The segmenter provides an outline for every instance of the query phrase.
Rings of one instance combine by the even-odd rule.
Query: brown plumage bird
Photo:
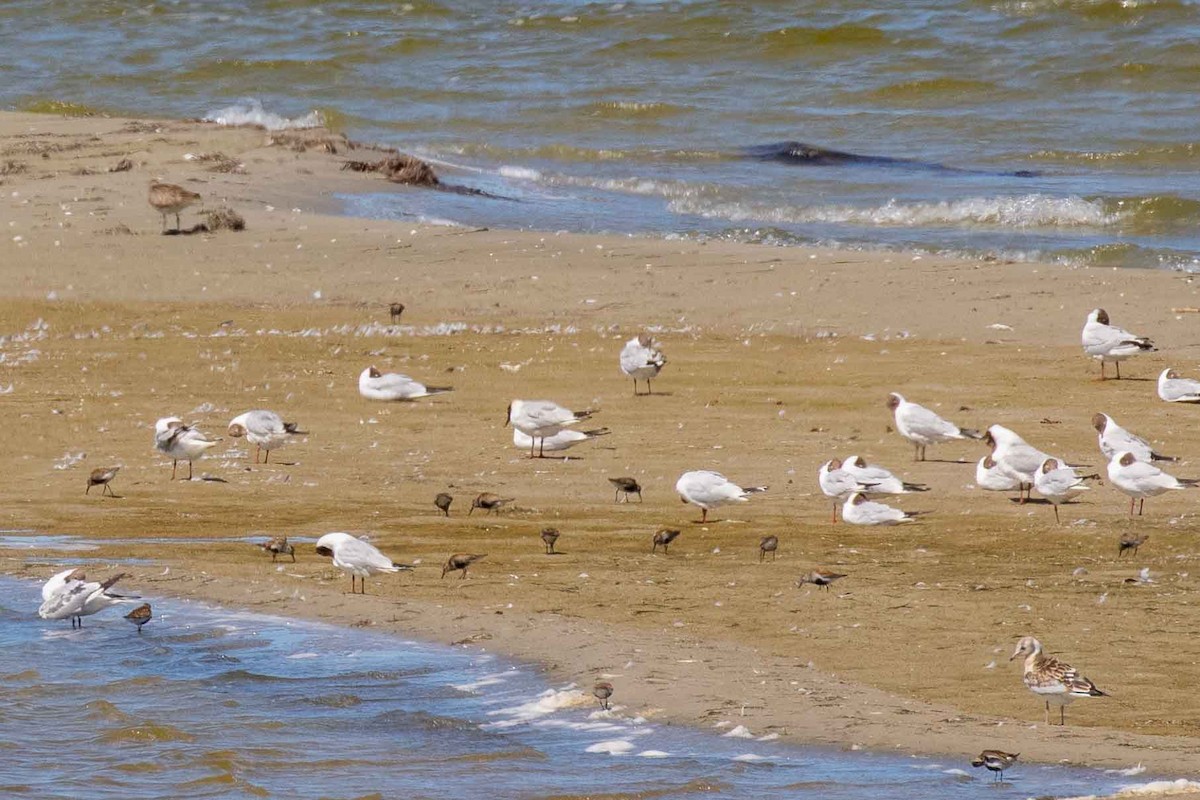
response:
[[[680,535],[681,531],[676,529],[661,529],[654,534],[653,540],[652,553],[656,552],[658,546],[663,546],[665,555],[668,552],[669,544]]]
[[[1015,763],[1020,753],[1008,753],[1000,750],[988,749],[982,751],[971,763],[973,767],[984,767],[996,774],[996,781],[1001,781],[1003,777],[1003,772]]]
[[[1150,533],[1137,534],[1128,532],[1121,535],[1119,542],[1118,559],[1128,550],[1133,550],[1133,556],[1137,556],[1138,548],[1150,538]]]
[[[447,573],[453,571],[461,571],[460,579],[466,578],[468,567],[474,562],[484,558],[487,554],[471,554],[460,553],[451,555],[443,567],[441,577],[444,578]]]
[[[92,470],[88,478],[85,494],[90,494],[90,488],[96,485],[102,485],[101,495],[107,492],[110,496],[116,496],[109,485],[120,469],[119,465],[111,467],[105,467]]]
[[[817,568],[801,578],[797,583],[798,587],[806,583],[811,583],[815,585],[819,588],[824,588],[829,591],[830,584],[839,579],[846,577],[848,575]]]
[[[167,217],[173,213],[176,218],[176,231],[181,230],[180,213],[186,208],[197,203],[201,200],[201,195],[176,185],[163,183],[156,180],[151,182],[148,195],[148,203],[163,216],[163,233],[167,231]]]
[[[152,609],[150,603],[144,603],[127,613],[124,618],[136,626],[139,635],[143,625],[151,621],[152,617]]]
[[[547,554],[555,554],[555,544],[560,535],[559,531],[553,527],[546,527],[541,532],[541,538],[545,545]]]
[[[445,516],[449,517],[449,509],[453,501],[453,497],[449,494],[444,492],[436,495],[434,501],[434,505],[443,512]]]
[[[594,684],[593,694],[598,700],[603,710],[610,710],[611,706],[609,700],[615,691],[611,683],[606,681],[599,681]]]
[[[760,542],[760,563],[765,559],[765,556],[769,551],[772,555],[773,562],[776,557],[778,546],[778,537],[772,535],[763,538]]]
[[[632,477],[617,477],[606,479],[615,487],[614,502],[621,502],[621,494],[624,493],[624,502],[629,502],[630,495],[637,494],[639,498],[639,502],[642,502],[642,490],[640,485],[636,479]]]
[[[294,553],[294,546],[289,543],[286,536],[273,538],[259,545],[264,551],[270,553],[274,563],[279,555],[290,555],[293,563],[296,561]]]
[[[470,516],[476,508],[481,508],[485,510],[485,513],[495,513],[505,504],[513,501],[516,498],[504,498],[499,495],[489,492],[485,492],[480,494],[474,499],[468,515]]]
[[[403,303],[397,302],[390,303],[390,315],[392,324],[398,323],[406,307]]]

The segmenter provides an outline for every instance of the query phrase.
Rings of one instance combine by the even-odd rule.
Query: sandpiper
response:
[[[1132,555],[1136,557],[1139,547],[1147,541],[1150,537],[1150,533],[1137,534],[1130,532],[1125,532],[1120,537],[1119,542],[1118,559],[1128,550],[1133,550]]]
[[[296,561],[294,553],[294,547],[288,541],[287,536],[273,538],[259,545],[264,551],[270,553],[274,563],[279,555],[290,555],[293,563]]]
[[[144,603],[127,613],[124,618],[136,626],[139,635],[143,625],[151,621],[152,617],[152,609],[150,603]]]
[[[434,504],[438,509],[442,511],[445,516],[449,517],[449,509],[453,501],[453,497],[449,494],[444,492],[436,495],[434,500]]]
[[[102,485],[102,495],[107,492],[110,496],[117,497],[109,485],[120,469],[119,465],[111,467],[105,467],[92,470],[88,478],[85,494],[89,494],[92,487],[96,485]]]
[[[681,531],[676,529],[667,529],[663,528],[656,532],[653,537],[652,553],[656,552],[658,546],[663,546],[665,555],[668,552],[669,544],[680,535]]]
[[[773,562],[776,558],[779,541],[777,537],[772,535],[763,538],[760,542],[759,548],[760,550],[760,563],[765,559],[765,555],[770,551]]]
[[[480,494],[473,500],[471,508],[468,514],[470,516],[476,508],[481,508],[485,510],[485,513],[497,513],[501,507],[507,503],[512,502],[515,498],[505,498],[490,492],[485,492]]]
[[[611,683],[606,681],[597,681],[593,688],[593,694],[598,700],[602,710],[611,710],[609,700],[615,691]]]
[[[797,581],[797,586],[801,586],[806,583],[810,583],[815,585],[819,588],[823,588],[829,591],[832,583],[841,578],[847,577],[847,574],[843,574],[820,568],[818,568],[803,576]]]
[[[397,324],[399,321],[406,307],[402,302],[394,302],[390,304],[390,315],[392,324]]]
[[[1002,781],[1004,771],[1010,767],[1017,759],[1020,753],[1009,753],[999,750],[985,749],[971,763],[973,767],[984,767],[996,774],[995,778],[997,782]]]
[[[487,554],[473,554],[459,553],[451,555],[443,567],[441,577],[444,578],[447,572],[456,571],[461,571],[460,579],[464,579],[471,564],[485,557]]]
[[[1060,725],[1065,725],[1065,706],[1077,697],[1104,697],[1106,693],[1098,689],[1092,681],[1083,676],[1073,667],[1052,657],[1043,654],[1041,642],[1031,636],[1025,636],[1019,642],[1009,661],[1025,656],[1023,681],[1029,690],[1045,700],[1045,722],[1049,725],[1051,703],[1060,706]]]
[[[541,538],[545,545],[547,554],[555,554],[555,544],[560,535],[559,531],[553,527],[546,527],[541,532]]]
[[[606,479],[615,487],[614,502],[620,502],[622,493],[624,494],[624,502],[629,502],[629,496],[632,494],[637,494],[640,502],[642,501],[641,486],[635,478],[631,477],[619,477]]]
[[[201,195],[183,188],[177,185],[162,183],[156,180],[151,182],[148,195],[148,203],[163,216],[163,233],[167,232],[167,217],[173,213],[176,218],[176,232],[181,229],[180,212],[201,200]]]

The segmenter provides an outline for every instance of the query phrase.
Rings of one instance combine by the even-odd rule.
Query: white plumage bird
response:
[[[961,428],[925,407],[908,401],[898,393],[890,393],[886,406],[894,412],[895,427],[899,434],[915,446],[915,460],[925,460],[925,451],[927,446],[958,439],[980,439],[979,431]]]
[[[256,446],[255,463],[259,462],[260,451],[266,450],[265,463],[269,463],[270,450],[282,447],[294,436],[307,434],[299,430],[296,423],[287,422],[277,413],[266,410],[252,410],[237,416],[231,420],[227,432],[230,437],[237,438],[245,437],[247,441]]]
[[[1166,402],[1179,403],[1200,403],[1200,381],[1188,378],[1183,378],[1171,368],[1163,370],[1158,379],[1157,388],[1159,398]]]
[[[1130,451],[1116,453],[1108,464],[1107,471],[1111,484],[1131,498],[1130,515],[1132,517],[1135,502],[1139,503],[1138,515],[1142,514],[1145,499],[1163,494],[1169,491],[1189,488],[1198,484],[1196,479],[1178,479],[1147,462],[1139,461]]]
[[[541,448],[543,452],[559,452],[567,450],[583,442],[592,440],[610,433],[609,428],[600,428],[586,431],[578,431],[571,429],[565,429],[554,435],[546,438],[542,441]],[[524,449],[534,447],[534,438],[514,428],[513,433],[513,446]]]
[[[544,454],[545,440],[555,436],[567,428],[591,416],[594,412],[590,410],[575,412],[550,401],[539,400],[529,401],[514,399],[509,405],[505,425],[511,424],[513,428],[531,438],[530,457],[535,457],[534,444],[541,443],[538,455]]]
[[[842,461],[842,469],[851,475],[860,483],[870,487],[866,491],[872,494],[898,494],[929,491],[929,487],[923,484],[903,481],[889,470],[881,466],[869,464],[861,456],[853,455]]]
[[[1135,355],[1156,349],[1149,338],[1136,335],[1110,324],[1109,314],[1103,308],[1096,308],[1089,314],[1082,331],[1082,344],[1086,354],[1101,361],[1101,379],[1105,379],[1105,363],[1112,362],[1116,367],[1116,378],[1120,379],[1119,362]]]
[[[365,594],[365,577],[383,572],[391,573],[414,569],[411,565],[395,563],[372,545],[347,533],[341,532],[331,532],[320,537],[316,543],[316,551],[318,555],[332,557],[333,566],[349,574],[352,581],[352,593],[355,593],[355,577],[361,579],[361,593]]]
[[[1020,477],[1010,471],[1005,469],[989,455],[985,455],[976,465],[976,484],[979,488],[989,491],[1007,492],[1022,489]]]
[[[1065,723],[1065,706],[1078,697],[1098,697],[1107,696],[1105,692],[1098,689],[1092,681],[1083,676],[1073,667],[1052,657],[1043,654],[1041,644],[1035,637],[1025,636],[1019,642],[1009,661],[1025,656],[1023,681],[1029,690],[1045,701],[1046,724],[1049,725],[1051,704],[1060,706],[1060,725]]]
[[[1019,479],[1023,490],[1032,489],[1035,474],[1051,455],[1030,445],[1016,433],[1000,425],[991,425],[984,434],[984,442],[992,447],[991,457],[998,464],[1000,469]]]
[[[1078,474],[1074,468],[1061,464],[1057,459],[1048,458],[1035,474],[1033,488],[1053,505],[1056,522],[1060,522],[1058,506],[1078,496],[1090,488],[1084,482],[1084,478]]]
[[[620,368],[623,373],[633,379],[635,397],[639,394],[637,388],[638,380],[645,380],[647,385],[647,395],[652,394],[651,380],[657,376],[666,362],[666,358],[657,348],[651,336],[644,333],[628,341],[624,346],[619,357]]]
[[[171,458],[173,462],[173,467],[171,481],[175,479],[178,460],[187,460],[189,465],[188,481],[193,479],[193,461],[202,457],[207,451],[218,444],[221,439],[211,439],[195,428],[185,425],[179,417],[168,417],[157,420],[155,428],[155,446],[157,450]]]
[[[747,502],[751,494],[768,491],[766,486],[742,487],[730,481],[718,472],[705,470],[684,472],[680,477],[675,487],[683,502],[698,506],[702,509],[701,523],[706,523],[708,510],[733,502]]]
[[[819,486],[825,495],[833,500],[832,522],[837,523],[837,511],[841,503],[856,492],[867,492],[871,487],[862,483],[849,472],[843,468],[842,462],[835,458],[822,464],[818,473]]]
[[[453,391],[452,387],[431,387],[421,383],[406,375],[395,373],[383,373],[374,366],[370,366],[360,373],[358,384],[360,393],[365,399],[383,401],[410,401],[434,395]]]
[[[1176,458],[1157,453],[1149,442],[1122,427],[1107,414],[1097,413],[1092,418],[1093,427],[1098,431],[1098,445],[1105,458],[1110,460],[1118,453],[1124,451],[1132,452],[1139,461],[1176,461]]]
[[[842,509],[842,516],[844,521],[851,524],[868,526],[885,525],[893,525],[913,521],[917,515],[912,513],[908,513],[885,504],[869,500],[862,492],[855,492],[845,502]]]
[[[71,619],[73,629],[82,626],[82,617],[95,614],[107,608],[129,601],[133,598],[112,594],[108,590],[126,575],[120,573],[102,582],[89,582],[80,570],[72,569],[55,574],[42,588],[43,601],[38,611],[39,617],[50,620]]]

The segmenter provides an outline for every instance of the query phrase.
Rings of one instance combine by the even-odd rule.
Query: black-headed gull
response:
[[[990,454],[980,459],[976,467],[976,485],[983,490],[1004,492],[1011,491],[1021,491],[1023,487],[1019,476],[1006,469],[992,458]]]
[[[1100,697],[1108,695],[1096,687],[1094,683],[1082,675],[1073,667],[1052,657],[1043,654],[1041,644],[1035,637],[1027,636],[1020,639],[1009,661],[1025,656],[1023,680],[1029,690],[1045,701],[1046,725],[1050,724],[1050,708],[1052,704],[1060,707],[1060,725],[1065,724],[1065,706],[1078,697]]]
[[[221,439],[211,439],[197,429],[187,425],[178,417],[168,417],[157,420],[155,428],[155,446],[157,450],[171,458],[173,465],[171,480],[175,479],[178,460],[187,460],[189,465],[188,481],[193,479],[193,462],[219,443]]]
[[[591,416],[594,412],[590,410],[574,412],[551,401],[539,400],[530,401],[515,399],[509,404],[505,425],[511,424],[513,428],[530,437],[532,442],[542,442],[543,447],[538,454],[544,453],[544,443],[546,439],[555,436],[565,429]],[[530,458],[535,457],[534,447],[531,443]]]
[[[1023,490],[1032,489],[1035,474],[1051,455],[1030,445],[1016,433],[1000,425],[991,425],[985,433],[983,441],[992,448],[991,458],[998,464],[1000,469],[1008,472],[1019,479]],[[1058,459],[1061,463],[1065,463],[1062,459]]]
[[[666,358],[656,347],[652,337],[646,334],[641,334],[627,342],[620,353],[619,361],[622,372],[633,379],[635,396],[638,395],[637,384],[639,380],[645,380],[647,385],[647,395],[652,394],[650,381],[657,376],[666,362]]]
[[[1195,479],[1179,479],[1166,473],[1152,464],[1138,460],[1132,452],[1117,452],[1109,462],[1107,470],[1111,484],[1131,498],[1130,515],[1132,517],[1135,501],[1139,503],[1138,515],[1142,514],[1145,499],[1163,494],[1168,491],[1185,489],[1196,486],[1199,481]]]
[[[818,473],[819,485],[823,493],[833,500],[832,522],[837,523],[837,513],[839,505],[855,492],[867,492],[871,487],[862,483],[850,473],[844,469],[841,461],[837,459],[831,459],[820,466]]]
[[[930,410],[918,404],[907,401],[903,396],[894,392],[890,394],[886,406],[894,412],[895,424],[897,432],[915,446],[915,460],[925,460],[925,451],[927,446],[937,444],[956,439],[977,439],[982,438],[978,431],[962,428],[942,418]]]
[[[1061,464],[1057,459],[1048,458],[1036,472],[1034,476],[1033,488],[1053,505],[1056,522],[1060,522],[1058,506],[1076,497],[1090,488],[1085,483],[1083,477],[1078,474],[1074,468]]]
[[[42,588],[43,601],[38,611],[39,617],[50,620],[71,619],[72,628],[83,627],[82,617],[92,615],[112,606],[131,601],[129,597],[113,594],[107,591],[127,574],[119,573],[102,582],[87,581],[85,575],[76,568],[57,573]]]
[[[1082,331],[1082,344],[1086,354],[1101,361],[1101,380],[1105,378],[1105,364],[1110,361],[1116,365],[1116,378],[1120,379],[1119,365],[1120,361],[1143,352],[1156,350],[1150,338],[1136,335],[1110,324],[1109,314],[1103,308],[1096,308],[1089,314]]]
[[[897,494],[929,491],[929,487],[923,484],[902,481],[889,470],[881,466],[869,464],[861,456],[853,455],[843,460],[842,469],[854,477],[859,483],[870,487],[867,491],[873,494]]]
[[[856,492],[849,496],[842,507],[842,517],[844,521],[851,524],[868,526],[881,525],[893,525],[913,521],[918,514],[908,513],[896,508],[870,500],[862,492]]]
[[[412,570],[413,566],[394,562],[371,544],[344,532],[331,532],[320,537],[316,543],[316,553],[323,556],[332,557],[333,566],[351,575],[353,593],[355,593],[355,577],[361,578],[361,593],[365,595],[365,580],[368,576],[383,572],[393,573],[403,570]]]
[[[1157,386],[1158,395],[1163,401],[1177,403],[1200,403],[1200,381],[1182,377],[1171,368],[1163,370],[1158,379]]]
[[[360,373],[358,384],[360,393],[365,399],[384,401],[409,401],[434,395],[453,391],[452,387],[437,387],[427,386],[406,375],[395,373],[383,373],[374,366],[370,366]]]
[[[256,446],[255,463],[259,462],[260,451],[266,450],[265,463],[269,463],[270,450],[279,448],[286,444],[293,436],[306,435],[306,431],[299,431],[297,423],[287,422],[277,413],[267,410],[251,410],[237,416],[230,421],[227,432],[230,437],[237,438],[245,437],[248,442]]]
[[[701,523],[706,523],[708,510],[733,502],[747,502],[751,494],[768,491],[766,486],[742,487],[730,481],[718,472],[705,470],[684,472],[677,481],[675,489],[683,502],[698,506],[702,509]]]
[[[536,449],[541,453],[548,452],[561,452],[572,448],[581,443],[586,442],[611,433],[608,428],[602,428],[583,431],[579,431],[567,428],[560,431],[552,436],[548,436],[538,442],[540,446]],[[534,438],[515,428],[513,432],[513,443],[515,447],[522,449],[529,448],[532,452],[534,445]]]
[[[1110,459],[1117,453],[1123,451],[1132,452],[1139,461],[1176,461],[1176,458],[1157,453],[1146,440],[1123,428],[1107,414],[1097,413],[1092,418],[1093,427],[1097,430],[1099,448],[1106,459]]]

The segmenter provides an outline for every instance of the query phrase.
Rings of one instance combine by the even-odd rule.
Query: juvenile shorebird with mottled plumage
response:
[[[971,761],[972,766],[977,768],[984,767],[996,774],[994,779],[998,782],[1003,781],[1003,772],[1014,764],[1019,756],[1019,753],[1008,753],[1000,750],[988,749],[982,751],[976,758]]]
[[[163,233],[167,231],[167,217],[172,214],[176,217],[176,231],[181,230],[180,213],[186,208],[197,203],[201,200],[201,195],[174,184],[161,183],[156,180],[151,182],[148,195],[148,201],[151,206],[162,215],[163,227]]]
[[[681,531],[676,529],[661,529],[653,535],[652,553],[656,552],[658,546],[662,545],[665,554],[669,552],[668,548],[671,542],[675,540],[680,535]]]
[[[451,555],[443,567],[441,576],[443,579],[448,572],[457,571],[461,571],[460,580],[466,577],[469,566],[475,562],[486,557],[486,554],[473,554],[459,553]]]
[[[553,527],[546,527],[541,532],[540,536],[546,547],[546,554],[555,554],[555,544],[560,535],[559,531]]]
[[[1106,693],[1098,689],[1092,681],[1083,676],[1073,667],[1055,658],[1044,654],[1041,643],[1034,637],[1028,636],[1021,638],[1009,661],[1025,656],[1023,680],[1029,690],[1045,700],[1045,722],[1049,725],[1051,703],[1060,707],[1060,725],[1065,724],[1065,706],[1078,697],[1104,697]]]
[[[778,537],[772,535],[763,538],[760,542],[759,548],[760,550],[760,564],[765,558],[766,553],[771,552],[773,562],[776,558],[778,546]]]
[[[468,513],[469,517],[476,508],[484,509],[485,513],[496,513],[506,504],[513,501],[516,498],[505,498],[490,492],[485,492],[478,495],[473,501],[472,506]]]
[[[118,466],[93,469],[89,475],[85,494],[90,494],[90,488],[96,485],[102,485],[101,494],[107,493],[111,496],[116,497],[109,485],[121,468]]]
[[[1133,550],[1132,555],[1136,557],[1139,547],[1147,541],[1150,537],[1150,533],[1144,533],[1138,534],[1130,532],[1126,532],[1120,536],[1118,544],[1118,559],[1128,550]]]
[[[399,321],[406,307],[403,303],[398,302],[394,302],[390,304],[389,310],[392,324],[397,324]]]
[[[296,561],[294,553],[294,546],[289,543],[287,536],[273,538],[259,545],[264,551],[270,553],[274,564],[279,555],[290,555],[293,563]]]
[[[609,701],[614,693],[614,689],[611,683],[606,681],[597,681],[593,688],[593,694],[598,700],[602,710],[610,710],[611,708]]]
[[[617,477],[606,479],[615,487],[614,502],[620,502],[622,493],[624,494],[624,501],[629,502],[630,495],[637,494],[640,502],[642,501],[641,486],[635,478],[631,477]]]
[[[449,493],[440,493],[435,496],[434,505],[443,512],[444,516],[449,516],[449,510],[454,498]]]
[[[802,576],[796,586],[801,586],[806,583],[810,583],[820,588],[830,590],[830,585],[835,581],[842,578],[847,577],[847,574],[838,573],[818,567],[806,575]]]
[[[123,617],[136,626],[139,635],[143,626],[152,620],[152,609],[150,603],[143,603]]]

